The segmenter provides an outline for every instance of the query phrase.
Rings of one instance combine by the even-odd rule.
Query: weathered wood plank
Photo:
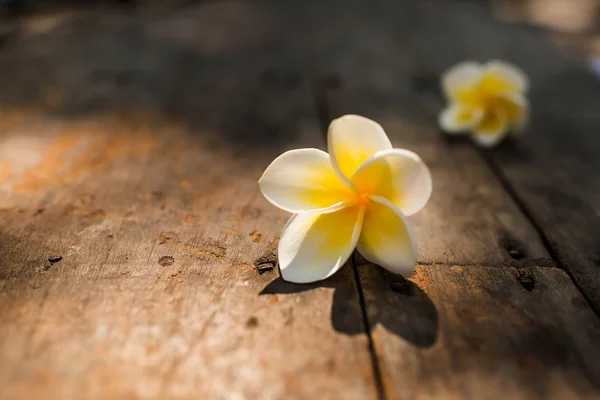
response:
[[[545,70],[550,76],[571,63],[555,56],[552,49],[532,34],[520,40],[523,31],[514,31],[493,21],[480,2],[379,2],[367,8],[353,2],[339,25],[327,26],[328,40],[320,41],[318,50],[324,74],[337,74],[336,90],[326,89],[322,108],[331,118],[348,113],[360,113],[380,121],[396,146],[417,151],[431,168],[435,188],[429,205],[412,219],[419,240],[420,262],[433,265],[421,265],[409,284],[356,256],[372,339],[378,358],[386,395],[390,398],[496,398],[501,393],[502,398],[598,398],[600,374],[596,361],[600,349],[595,341],[600,329],[598,318],[565,272],[554,267],[537,231],[497,177],[497,172],[469,142],[446,139],[436,126],[437,114],[443,105],[439,91],[439,73],[459,60],[502,58],[510,48],[529,61],[524,67]],[[548,163],[538,170],[532,160],[519,160],[530,167],[514,174],[531,185],[534,178],[550,170],[560,173],[560,169]],[[544,113],[557,112],[552,96],[546,96]],[[568,150],[587,159],[585,148]],[[562,240],[573,228],[563,224]],[[581,116],[590,114],[589,109],[581,107]],[[324,23],[315,12],[315,24]],[[561,141],[554,144],[557,155]],[[586,212],[591,222],[597,218]],[[586,224],[585,232],[595,232]],[[336,41],[343,43],[333,51]]]
[[[418,267],[416,274],[406,282],[386,273],[379,267],[366,264],[358,267],[365,296],[374,345],[378,355],[387,397],[419,399],[475,399],[492,398],[515,399],[596,399],[600,394],[600,367],[597,361],[600,354],[597,339],[600,334],[600,323],[581,294],[573,285],[564,271],[554,268],[504,268],[439,265]]]
[[[0,150],[6,163],[0,186],[1,219],[0,310],[0,385],[2,398],[374,398],[376,393],[369,350],[352,270],[347,268],[322,285],[298,287],[279,281],[275,270],[259,274],[254,266],[260,261],[274,262],[273,251],[287,216],[261,198],[256,182],[265,166],[285,148],[323,145],[301,56],[283,46],[278,34],[282,24],[262,2],[224,1],[166,14],[137,17],[81,15],[44,34],[23,37],[1,54],[0,102],[3,111]],[[50,264],[48,257],[60,255],[63,260]]]
[[[420,266],[409,284],[358,257],[354,261],[359,267],[360,285],[364,294],[372,340],[378,357],[386,395],[390,398],[495,398],[499,390],[508,398],[596,398],[600,393],[598,369],[595,360],[600,350],[594,339],[599,333],[600,322],[564,271],[554,268],[534,230],[472,146],[466,142],[446,141],[435,126],[435,120],[406,99],[390,94],[364,90],[329,90],[327,100],[334,117],[340,114],[355,112],[372,116],[382,123],[395,145],[417,151],[431,168],[435,188],[430,202],[419,214],[409,218],[414,225],[419,243],[420,261],[434,265]],[[459,267],[444,260],[480,260],[477,266]],[[532,255],[532,249],[538,249],[541,258]]]
[[[489,9],[482,2],[457,2],[431,1],[412,5],[414,10],[411,14],[410,35],[405,36],[406,46],[415,57],[415,64],[426,78],[434,82],[442,71],[460,60],[474,59],[483,61],[496,58],[508,60],[523,68],[531,79],[530,100],[533,106],[528,134],[482,154],[497,167],[499,173],[542,233],[554,257],[569,273],[598,313],[600,309],[600,263],[598,243],[600,220],[600,183],[596,171],[600,170],[600,138],[597,133],[600,129],[600,119],[597,112],[600,101],[600,81],[576,62],[569,59],[532,27],[507,24],[494,20]],[[432,109],[436,108],[434,98],[425,101],[425,96],[419,96]],[[390,7],[401,7],[388,2]]]

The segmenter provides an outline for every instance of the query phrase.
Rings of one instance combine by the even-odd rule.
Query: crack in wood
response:
[[[535,230],[547,251],[556,265],[568,275],[570,280],[587,302],[591,310],[600,318],[600,311],[586,293],[580,286],[574,278],[572,273],[561,261],[556,248],[551,243],[548,237],[540,224],[536,219],[523,200],[522,200],[513,186],[506,177],[499,166],[487,155],[485,154],[485,150],[479,148],[474,145],[480,157],[488,167],[499,183],[525,218]]]

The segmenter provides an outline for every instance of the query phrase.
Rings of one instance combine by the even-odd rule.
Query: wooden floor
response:
[[[0,399],[600,399],[600,81],[556,49],[539,28],[496,21],[484,1],[451,0],[397,1],[222,0],[203,2],[159,2],[140,8],[63,11],[18,19],[1,32],[0,47]],[[419,241],[420,256],[416,274],[406,281],[356,256],[336,276],[316,285],[293,285],[279,279],[274,251],[288,216],[262,199],[256,181],[272,159],[288,148],[324,147],[327,122],[344,113],[358,113],[379,120],[396,146],[417,151],[431,169],[435,189],[427,207],[411,219]],[[444,104],[439,89],[439,73],[458,61],[499,59],[515,62],[531,76],[532,121],[527,135],[489,151],[478,150],[466,140],[446,138],[437,128],[437,114]]]

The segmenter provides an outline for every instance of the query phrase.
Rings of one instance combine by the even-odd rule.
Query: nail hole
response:
[[[258,320],[255,316],[251,316],[246,322],[246,327],[250,328],[254,328],[258,326]]]
[[[516,260],[520,260],[526,257],[526,254],[522,246],[519,242],[503,233],[500,239],[500,246],[504,248],[507,252],[510,257]]]
[[[517,279],[520,284],[528,291],[531,292],[535,287],[535,281],[532,275],[522,275],[517,278]]]
[[[168,266],[173,264],[174,262],[174,258],[171,256],[162,256],[158,261],[161,266]]]
[[[409,281],[405,280],[395,280],[389,282],[389,286],[392,291],[409,296],[411,295],[411,284]]]
[[[258,273],[261,275],[266,272],[269,272],[273,270],[277,267],[277,257],[272,251],[261,256],[254,261],[254,264]]]
[[[509,255],[513,258],[518,260],[524,258],[524,254],[520,251],[516,249],[509,249],[508,252]]]
[[[275,263],[273,262],[265,262],[256,265],[256,270],[257,268],[258,273],[262,275],[263,273],[272,271],[275,267]]]

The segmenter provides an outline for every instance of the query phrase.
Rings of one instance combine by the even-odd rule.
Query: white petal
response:
[[[404,215],[411,215],[419,211],[427,203],[432,191],[432,179],[428,168],[418,155],[411,151],[402,149],[392,149],[378,152],[363,164],[353,176],[352,181],[360,193],[384,197],[401,210]]]
[[[446,132],[450,134],[464,133],[472,129],[480,122],[483,115],[483,110],[465,105],[456,103],[443,110],[439,117],[439,123],[441,128]]]
[[[299,149],[286,152],[274,160],[266,169],[259,181],[259,185],[263,194],[271,203],[284,210],[294,213],[309,211],[320,212],[331,212],[352,204],[355,197],[354,192],[343,182],[339,178],[331,166],[329,154],[317,149]]]
[[[494,60],[485,64],[484,69],[486,75],[491,74],[500,77],[510,83],[512,87],[515,90],[522,93],[527,91],[529,87],[529,80],[525,73],[518,67],[506,61]]]
[[[359,237],[364,215],[364,206],[354,206],[325,214],[305,213],[292,216],[280,239],[278,250],[278,254],[281,274],[284,280],[297,283],[309,283],[327,278],[341,268],[350,256],[355,247]]]
[[[507,135],[509,127],[508,121],[505,114],[499,110],[494,110],[494,111],[486,113],[482,121],[473,133],[472,137],[475,143],[483,147],[493,147],[503,140]]]
[[[463,91],[476,88],[482,76],[482,68],[477,62],[471,61],[465,61],[454,66],[445,71],[442,75],[442,88],[447,98],[454,100],[459,100]]]
[[[497,135],[495,136],[479,134],[474,134],[472,138],[474,142],[478,145],[482,147],[490,148],[495,146],[498,144],[504,139],[506,135]]]
[[[361,164],[378,151],[392,148],[391,142],[380,125],[376,122],[367,118],[355,115],[346,115],[331,122],[328,132],[328,148],[333,166],[343,179],[348,180],[360,166]]]
[[[390,202],[380,196],[372,196],[364,217],[363,228],[357,246],[358,251],[368,260],[381,266],[392,272],[408,276],[414,272],[418,254],[415,238],[410,227],[401,211]]]

